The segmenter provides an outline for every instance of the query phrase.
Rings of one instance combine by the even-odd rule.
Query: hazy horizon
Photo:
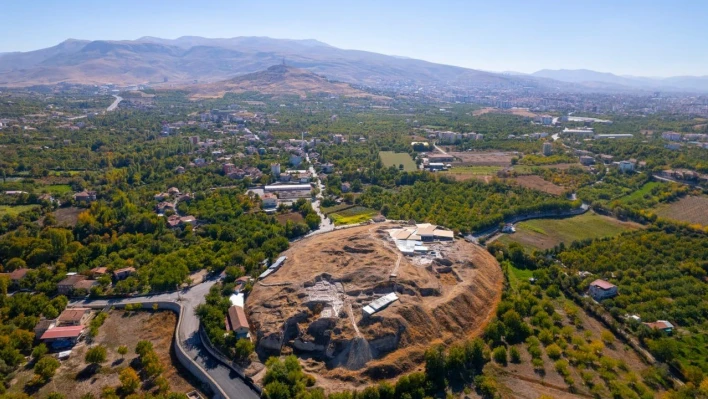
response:
[[[708,52],[702,50],[708,29],[701,25],[701,16],[708,14],[708,5],[689,2],[650,4],[631,0],[618,5],[604,0],[590,4],[568,4],[545,0],[531,4],[513,1],[502,6],[480,2],[443,1],[433,6],[421,1],[380,3],[367,0],[356,4],[308,1],[298,3],[240,4],[218,0],[174,4],[166,1],[141,2],[129,0],[116,4],[99,4],[86,0],[75,0],[62,3],[62,7],[29,5],[25,3],[12,3],[5,6],[5,22],[0,30],[0,53],[36,50],[53,46],[69,38],[84,40],[133,40],[146,36],[172,39],[183,36],[218,38],[253,36],[300,40],[314,39],[338,48],[367,51],[486,71],[531,73],[544,69],[588,70],[643,77],[707,76]]]

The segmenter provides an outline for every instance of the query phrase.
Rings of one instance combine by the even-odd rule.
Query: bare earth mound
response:
[[[307,370],[316,374],[319,382],[330,381],[326,385],[337,385],[336,381],[363,382],[371,377],[388,378],[413,370],[421,363],[423,351],[433,342],[451,342],[479,334],[493,313],[500,298],[503,276],[497,261],[482,248],[462,240],[424,244],[432,251],[425,255],[403,256],[385,230],[398,226],[388,223],[357,227],[314,236],[296,243],[285,254],[288,258],[281,270],[255,285],[246,305],[249,320],[257,334],[257,350],[261,356],[293,352],[305,360]],[[371,316],[362,309],[375,300],[393,292],[399,299]]]

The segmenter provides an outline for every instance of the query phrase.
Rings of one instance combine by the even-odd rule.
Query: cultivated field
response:
[[[402,164],[404,171],[412,172],[417,170],[417,166],[416,164],[408,153],[397,153],[390,151],[382,151],[378,153],[385,167],[393,166],[399,168]]]
[[[81,212],[85,210],[81,208],[75,207],[70,207],[66,208],[61,208],[57,209],[54,213],[58,225],[75,226],[78,221],[78,217]]]
[[[118,376],[120,372],[136,360],[135,348],[138,341],[143,340],[151,341],[164,369],[161,375],[167,379],[173,392],[186,393],[196,388],[188,381],[193,377],[185,370],[181,369],[172,351],[172,341],[176,324],[176,314],[167,311],[153,312],[139,311],[129,315],[122,311],[111,311],[94,340],[94,344],[104,345],[107,349],[107,360],[98,372],[91,374],[84,359],[88,347],[84,342],[77,345],[68,359],[63,361],[55,376],[33,396],[43,398],[51,392],[58,392],[65,395],[67,399],[77,399],[90,392],[96,398],[101,396],[101,390],[106,386],[118,387],[120,383]],[[32,369],[21,371],[17,377],[17,383],[13,383],[12,389],[22,390],[32,375]],[[117,348],[122,345],[128,346],[128,353],[124,358],[117,352]],[[154,388],[147,384],[139,388],[138,392],[152,392]]]
[[[343,210],[334,212],[327,215],[334,223],[336,225],[341,225],[361,223],[370,219],[378,213],[376,210],[360,206],[355,206]]]
[[[8,205],[0,205],[0,217],[7,215],[12,216],[16,216],[23,212],[31,210],[40,207],[37,205],[18,205],[14,206]]]
[[[623,222],[613,218],[596,214],[591,211],[584,214],[570,218],[558,219],[538,219],[521,222],[516,225],[517,232],[509,235],[504,234],[499,238],[500,242],[507,244],[517,242],[530,251],[535,249],[543,250],[552,248],[562,242],[567,245],[575,241],[614,236],[626,231],[641,228],[641,225],[631,222]]]
[[[526,175],[510,179],[514,182],[524,187],[531,189],[545,192],[554,195],[560,195],[565,192],[565,188],[552,183],[545,180],[539,176],[535,175]]]
[[[527,344],[511,345],[520,352],[520,363],[509,362],[505,367],[492,361],[485,369],[485,375],[494,376],[500,386],[501,397],[535,399],[544,396],[558,398],[575,398],[608,397],[612,396],[601,376],[602,371],[592,367],[578,367],[571,364],[566,370],[568,374],[575,383],[572,388],[568,386],[567,382],[555,366],[556,359],[549,356],[548,345],[543,349],[537,366],[533,365],[531,353]],[[575,343],[585,345],[592,343],[597,350],[596,355],[607,358],[599,363],[608,365],[614,362],[612,374],[616,380],[627,384],[632,378],[632,374],[640,374],[649,367],[635,352],[615,338],[606,338],[610,335],[605,326],[579,308],[570,300],[561,296],[557,298],[547,298],[556,313],[561,316],[555,325],[563,329],[553,338],[553,344],[569,341],[568,337],[572,336]],[[508,271],[510,290],[515,292],[521,284],[526,284],[529,278],[533,276],[533,271],[518,269],[512,266]],[[578,316],[570,316],[574,312]],[[585,385],[584,381],[592,381]]]
[[[455,179],[459,181],[463,181],[473,179],[479,180],[487,182],[502,168],[498,166],[463,166],[461,167],[454,167],[448,171],[440,172],[441,174]]]
[[[469,166],[498,166],[503,167],[511,165],[511,159],[517,155],[512,152],[471,152],[449,152],[450,155],[458,159],[452,165]]]
[[[288,221],[292,221],[293,223],[297,223],[304,222],[304,218],[302,216],[299,212],[290,212],[286,213],[280,214],[275,215],[276,219],[281,225],[285,225]]]
[[[660,217],[686,222],[692,224],[708,225],[708,196],[688,196],[669,204],[662,204],[656,208],[655,213]]]

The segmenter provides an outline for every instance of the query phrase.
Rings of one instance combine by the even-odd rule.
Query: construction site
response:
[[[422,364],[424,351],[432,343],[449,343],[479,335],[492,316],[501,295],[503,274],[495,258],[481,247],[461,239],[455,239],[452,232],[429,224],[401,224],[389,222],[338,230],[299,241],[282,254],[288,259],[280,269],[255,285],[246,303],[248,318],[257,334],[257,352],[262,359],[275,355],[296,354],[307,371],[317,377],[318,385],[330,390],[353,388],[370,381],[372,376],[388,379],[415,370]]]

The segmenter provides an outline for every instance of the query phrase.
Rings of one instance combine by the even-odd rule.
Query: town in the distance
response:
[[[643,79],[585,72],[494,73],[333,47],[317,41],[244,37],[212,39],[191,36],[172,40],[147,37],[136,40],[68,40],[48,49],[0,54],[0,398],[100,399],[197,398],[238,399],[611,398],[708,398],[708,78]]]

